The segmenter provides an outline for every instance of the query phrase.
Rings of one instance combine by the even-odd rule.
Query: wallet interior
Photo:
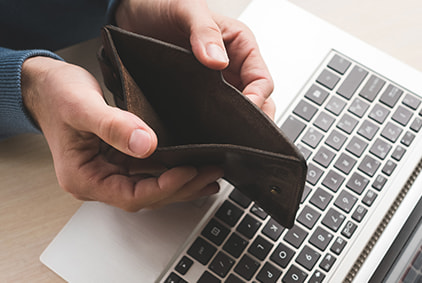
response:
[[[108,26],[103,29],[103,47],[99,56],[106,85],[112,91],[116,105],[137,115],[147,123],[155,132],[158,138],[158,148],[150,158],[169,167],[181,165],[217,165],[223,167],[225,174],[224,178],[252,199],[282,225],[289,227],[293,225],[306,178],[306,164],[301,154],[267,115],[239,91],[227,83],[220,72],[205,67],[187,50],[152,38],[134,34],[112,26]]]
[[[177,146],[189,144],[230,144],[256,148],[271,151],[275,151],[286,156],[295,154],[292,146],[280,132],[269,129],[268,124],[273,122],[244,96],[237,90],[225,82],[220,72],[209,69],[205,67],[195,59],[189,51],[174,46],[170,49],[162,44],[158,45],[153,39],[141,42],[123,33],[111,30],[116,50],[122,63],[134,81],[135,85],[130,87],[130,91],[138,92],[134,95],[125,95],[126,98],[137,97],[137,101],[129,100],[124,103],[129,111],[134,112],[152,127],[157,133],[160,146]]]

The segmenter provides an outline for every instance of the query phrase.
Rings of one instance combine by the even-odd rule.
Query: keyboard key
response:
[[[284,231],[284,227],[282,226],[277,222],[271,218],[264,227],[262,231],[263,234],[267,236],[274,241],[278,240],[278,239],[283,231]]]
[[[352,103],[348,109],[348,111],[360,118],[362,118],[368,109],[369,108],[369,104],[366,102],[365,102],[359,98],[355,98]]]
[[[327,148],[323,146],[321,146],[318,151],[315,155],[313,159],[315,162],[324,167],[327,168],[335,156],[335,153],[331,151]]]
[[[321,272],[318,270],[316,270],[313,274],[311,278],[309,279],[308,283],[322,283],[325,277],[325,275]]]
[[[336,260],[336,258],[332,255],[327,253],[321,262],[319,266],[321,268],[325,271],[327,272],[331,269],[334,264]]]
[[[348,221],[344,227],[341,233],[344,236],[349,239],[350,239],[357,228],[357,225],[352,222],[353,221]]]
[[[419,106],[421,102],[421,100],[413,95],[407,93],[402,102],[402,103],[407,106],[411,108],[412,110],[416,110]]]
[[[302,154],[306,161],[307,160],[308,160],[311,154],[312,154],[311,150],[310,150],[305,146],[302,144],[297,144],[297,148]]]
[[[411,125],[410,124],[410,129],[411,129],[416,132],[419,132],[422,127],[422,119],[421,119],[418,117],[416,117],[413,121]]]
[[[312,163],[311,162],[308,166],[307,177],[306,181],[310,183],[310,184],[315,185],[323,174],[323,170],[319,168]]]
[[[307,121],[310,121],[317,111],[317,108],[306,101],[305,100],[301,100],[292,112]]]
[[[316,80],[317,82],[331,90],[335,87],[340,79],[340,77],[332,72],[326,69],[324,70],[323,70]]]
[[[368,210],[363,206],[362,205],[358,205],[353,214],[352,217],[355,221],[360,222],[362,221]]]
[[[337,91],[338,94],[346,98],[346,99],[350,99],[362,82],[365,78],[367,76],[368,72],[362,68],[358,66],[355,66],[351,71]]]
[[[183,256],[181,260],[178,263],[175,268],[175,270],[179,272],[180,274],[185,275],[191,266],[192,266],[193,262],[192,260],[185,256]]]
[[[369,182],[369,180],[360,174],[356,172],[352,174],[346,185],[346,187],[350,189],[356,193],[360,195],[365,189],[367,186]]]
[[[360,127],[358,131],[358,135],[359,133],[360,135],[368,140],[372,140],[375,135],[379,129],[379,127],[373,123],[367,120],[365,120]]]
[[[337,255],[338,255],[343,251],[345,246],[346,246],[347,242],[347,241],[340,237],[337,237],[330,249],[331,251]]]
[[[319,250],[324,251],[327,247],[333,238],[334,237],[333,234],[332,234],[326,230],[320,227],[317,227],[316,229],[309,240],[309,242],[319,249]]]
[[[293,246],[297,248],[300,246],[308,234],[305,230],[302,229],[295,225],[290,229],[288,231],[284,237],[284,240]]]
[[[238,258],[244,250],[248,244],[249,242],[245,240],[236,233],[232,233],[231,235],[225,244],[223,248],[223,249],[231,255],[236,258]]]
[[[412,116],[412,112],[404,107],[403,106],[399,106],[392,116],[392,119],[400,124],[400,125],[405,126],[407,125],[410,120]]]
[[[325,108],[326,109],[333,114],[337,116],[342,112],[346,104],[346,102],[340,98],[335,96],[332,96],[326,105]]]
[[[204,265],[206,265],[209,261],[216,251],[216,248],[203,239],[199,237],[195,241],[192,245],[187,252],[187,253],[199,262]]]
[[[340,157],[337,160],[334,165],[334,167],[338,169],[345,174],[348,175],[356,163],[357,162],[354,158],[350,156],[345,153],[341,153]]]
[[[228,272],[234,264],[234,260],[232,259],[224,253],[223,252],[219,252],[210,264],[209,268],[219,276],[224,278],[227,274]]]
[[[199,279],[197,283],[220,283],[221,281],[216,277],[214,275],[207,271],[205,271]]]
[[[275,283],[281,275],[282,273],[282,271],[273,265],[267,262],[266,262],[260,271],[257,276],[257,280],[259,280],[259,282],[266,283]]]
[[[375,75],[371,75],[371,76],[363,88],[360,92],[360,96],[366,99],[371,102],[375,99],[379,92],[385,84],[384,80]]]
[[[221,245],[221,244],[225,239],[229,233],[229,229],[227,228],[216,220],[215,219],[211,219],[210,221],[204,229],[201,234],[206,238],[217,245]]]
[[[262,209],[263,208],[258,207],[255,203],[251,208],[250,210],[252,214],[253,214],[259,218],[263,220],[267,217],[268,214]]]
[[[244,283],[244,281],[239,278],[235,275],[234,274],[230,274],[226,281],[224,282],[227,283]]]
[[[359,166],[358,169],[362,172],[371,177],[374,176],[381,163],[377,160],[368,155],[366,155]]]
[[[285,283],[300,283],[305,282],[307,276],[308,276],[306,272],[303,271],[294,265],[292,265],[289,269],[286,274],[283,278],[282,282]]]
[[[231,227],[233,227],[237,222],[240,218],[242,216],[243,212],[242,210],[232,203],[230,201],[226,200],[216,213],[216,217]]]
[[[303,142],[313,148],[316,148],[317,146],[320,142],[324,135],[314,128],[310,127],[312,128],[309,128],[302,138],[302,142]]]
[[[378,138],[371,147],[370,152],[382,160],[386,158],[392,147],[392,146],[383,140],[379,138]]]
[[[294,250],[291,249],[282,243],[280,243],[271,256],[270,259],[278,265],[283,268],[285,268],[287,266],[294,255],[295,254]]]
[[[321,215],[321,214],[317,212],[317,211],[306,205],[301,211],[298,217],[297,218],[298,222],[302,224],[306,227],[310,229],[312,229],[316,222],[319,218]]]
[[[305,124],[297,119],[290,115],[282,125],[280,128],[283,133],[291,140],[289,141],[295,142],[298,137],[302,132],[306,126]]]
[[[390,84],[384,92],[380,99],[380,101],[391,108],[393,108],[396,104],[398,100],[399,100],[403,93],[404,92],[400,89]]]
[[[342,210],[347,213],[350,212],[357,200],[357,198],[345,190],[342,190],[334,203],[336,206]]]
[[[410,146],[413,141],[415,137],[415,135],[409,131],[407,131],[400,142],[404,145],[406,146]]]
[[[378,175],[376,179],[374,181],[372,185],[372,187],[379,191],[381,191],[385,184],[387,180],[387,178],[381,175]]]
[[[369,115],[369,117],[380,124],[384,123],[385,119],[386,119],[390,112],[387,108],[379,104],[376,104],[370,112]]]
[[[167,278],[164,282],[165,283],[185,283],[186,281],[181,278],[181,277],[176,274],[177,273],[172,272]]]
[[[241,207],[246,208],[248,207],[251,202],[252,201],[237,189],[234,189],[231,193],[229,197],[231,199],[241,206]]]
[[[257,220],[251,216],[250,215],[246,215],[241,222],[237,228],[238,233],[239,232],[247,238],[249,239],[253,238],[253,237],[261,225],[261,222]]]
[[[315,120],[314,125],[325,132],[327,132],[333,123],[335,119],[334,117],[333,117],[329,114],[325,112],[321,112],[317,117]]]
[[[402,132],[402,128],[391,122],[388,122],[385,127],[381,133],[381,137],[382,136],[391,142],[395,143]]]
[[[299,264],[303,267],[310,271],[314,266],[316,262],[317,262],[321,255],[317,252],[308,246],[304,246],[303,248],[296,259],[296,262]]]
[[[351,64],[351,62],[336,54],[333,57],[328,64],[328,67],[333,70],[343,75],[347,70]]]
[[[328,97],[329,93],[329,92],[314,84],[313,84],[307,92],[306,91],[305,97],[312,101],[313,102],[319,105],[322,105],[326,98]]]
[[[383,168],[382,167],[382,171],[385,175],[390,176],[391,176],[391,175],[397,166],[397,164],[391,160],[388,160],[385,164]]]
[[[377,196],[377,195],[374,191],[370,190],[366,193],[366,194],[362,200],[362,203],[366,204],[367,206],[371,206],[375,200]]]
[[[248,252],[255,256],[257,258],[261,260],[263,260],[267,255],[269,253],[273,246],[270,242],[264,239],[263,237],[259,236],[258,236],[251,245],[248,250]]]
[[[391,157],[397,161],[400,161],[404,155],[406,151],[406,149],[404,149],[401,145],[397,145],[391,156]]]
[[[327,207],[333,197],[333,196],[324,190],[320,188],[318,188],[313,195],[310,200],[311,203],[320,209],[323,210]]]
[[[310,193],[312,189],[309,186],[305,185],[302,195],[301,199],[301,203],[303,203],[306,199],[307,197]]]
[[[345,219],[345,216],[334,209],[332,208],[330,208],[323,219],[322,222],[325,226],[329,228],[335,232],[337,231]]]
[[[341,148],[344,144],[347,138],[346,135],[343,134],[336,130],[333,130],[329,135],[326,140],[325,143],[337,151],[341,149]]]
[[[361,156],[367,147],[368,145],[369,144],[357,136],[353,136],[346,148],[346,150],[354,155],[354,156],[359,157]]]
[[[344,181],[346,179],[334,170],[330,170],[327,174],[322,182],[323,185],[329,189],[334,192],[338,192],[337,191]]]
[[[259,268],[260,264],[249,256],[245,254],[235,268],[234,271],[242,277],[247,280],[250,280]]]
[[[342,130],[348,134],[351,134],[354,129],[358,123],[358,120],[354,118],[350,115],[346,113],[345,113],[340,120],[337,125],[337,129],[338,128]]]

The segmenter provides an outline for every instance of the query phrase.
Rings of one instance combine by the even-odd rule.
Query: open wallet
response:
[[[224,171],[224,179],[253,201],[279,223],[288,228],[292,227],[298,210],[306,178],[307,167],[304,158],[272,120],[239,91],[225,81],[220,71],[212,70],[201,64],[194,56],[192,52],[180,47],[148,37],[132,33],[110,25],[102,28],[102,44],[98,56],[106,86],[112,93],[116,106],[136,114],[154,130],[158,138],[158,146],[155,152],[148,158],[169,168],[184,165],[200,166],[209,165],[219,165]]]

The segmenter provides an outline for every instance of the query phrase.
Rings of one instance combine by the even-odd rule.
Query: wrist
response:
[[[40,128],[39,121],[39,110],[40,106],[39,99],[39,84],[44,81],[46,77],[49,70],[54,66],[61,64],[65,63],[49,57],[41,56],[29,57],[31,58],[26,59],[22,65],[21,76],[21,92],[23,105],[24,109],[28,112],[32,119],[35,124]]]

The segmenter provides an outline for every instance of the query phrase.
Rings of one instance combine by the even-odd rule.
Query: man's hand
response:
[[[273,82],[265,63],[260,53],[254,36],[247,26],[237,20],[210,13],[205,0],[122,0],[116,12],[116,22],[120,27],[133,32],[153,37],[191,49],[198,60],[207,67],[218,70],[223,70],[223,74],[226,80],[240,90],[268,115],[273,118],[275,111],[274,103],[269,97],[273,90]]]
[[[98,82],[84,69],[67,63],[44,57],[36,57],[25,60],[22,70],[22,95],[25,106],[43,131],[52,153],[57,177],[60,185],[79,199],[101,201],[131,211],[162,206],[174,202],[190,200],[215,193],[220,189],[216,180],[223,176],[222,169],[214,167],[195,168],[187,166],[169,169],[157,168],[155,164],[147,164],[144,159],[153,153],[157,146],[156,134],[140,119],[131,113],[106,105]],[[273,83],[267,68],[261,56],[253,34],[245,25],[235,20],[213,14],[208,10],[205,0],[122,0],[116,12],[116,21],[119,26],[128,30],[161,39],[191,49],[198,60],[206,66],[213,69],[222,70],[225,79],[239,89],[267,114],[272,118],[275,110],[273,102],[269,97],[273,89]]]
[[[43,132],[51,150],[58,180],[61,187],[81,200],[95,200],[107,203],[129,211],[135,211],[148,207],[158,207],[173,202],[189,200],[218,192],[219,186],[215,181],[224,175],[221,169],[212,167],[201,168],[181,167],[163,171],[163,168],[155,168],[150,164],[140,164],[139,160],[153,153],[157,145],[157,136],[142,120],[130,113],[107,105],[103,99],[101,89],[97,81],[85,70],[77,66],[45,57],[35,57],[24,61],[22,73],[22,94],[25,105]]]

